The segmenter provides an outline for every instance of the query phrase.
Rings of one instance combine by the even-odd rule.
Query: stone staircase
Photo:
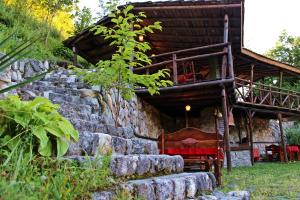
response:
[[[122,191],[134,198],[152,200],[156,199],[160,200],[173,199],[196,199],[205,198],[201,194],[214,191],[216,184],[213,174],[204,172],[190,173],[183,173],[184,162],[181,156],[177,156],[159,155],[159,150],[156,141],[137,137],[134,131],[131,127],[116,127],[107,120],[110,116],[107,110],[100,104],[98,96],[86,95],[88,93],[94,94],[96,92],[103,95],[101,89],[92,88],[79,81],[74,75],[68,75],[68,71],[59,69],[48,74],[42,80],[26,86],[22,90],[22,94],[24,98],[30,98],[35,96],[43,96],[48,98],[54,103],[61,104],[60,113],[72,122],[74,126],[79,132],[80,137],[79,142],[70,144],[70,147],[65,159],[70,159],[75,160],[79,163],[84,163],[86,160],[86,155],[93,159],[99,155],[106,155],[112,152],[110,164],[110,170],[114,176],[129,179],[133,177],[145,177],[138,180],[129,180],[108,191],[93,192],[93,199],[98,200],[109,200],[114,198],[117,191]]]

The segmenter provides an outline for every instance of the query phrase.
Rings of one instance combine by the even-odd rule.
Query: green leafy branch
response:
[[[8,152],[13,153],[15,148],[19,145],[24,145],[24,151],[31,152],[37,151],[41,156],[51,156],[56,154],[58,157],[64,155],[68,149],[68,142],[72,140],[78,141],[78,132],[73,128],[72,124],[58,113],[59,106],[51,103],[47,98],[38,97],[31,101],[21,101],[18,96],[9,96],[9,97],[0,101],[0,120],[1,128],[0,133],[1,149],[6,148]],[[55,145],[57,149],[53,149]]]

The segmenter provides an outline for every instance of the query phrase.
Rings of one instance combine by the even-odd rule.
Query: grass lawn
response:
[[[223,174],[222,178],[223,183],[220,189],[225,192],[236,190],[246,190],[251,192],[251,199],[263,200],[266,199],[276,199],[280,200],[287,199],[300,199],[300,162],[295,162],[286,164],[280,163],[260,163],[256,164],[252,167],[246,167],[234,168],[230,174],[227,173],[226,169],[223,170]]]

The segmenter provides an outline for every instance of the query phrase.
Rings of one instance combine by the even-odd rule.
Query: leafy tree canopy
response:
[[[287,31],[283,31],[280,36],[279,39],[274,47],[268,52],[267,51],[267,56],[280,61],[300,68],[300,36],[294,36],[288,35]],[[285,77],[283,81],[283,87],[287,89],[295,90],[296,91],[300,91],[300,81],[298,77]]]
[[[91,10],[90,8],[84,7],[83,9],[76,11],[75,16],[75,33],[78,33],[82,31],[88,27],[92,24],[93,19],[92,15]]]
[[[287,63],[300,68],[300,36],[292,36],[288,35],[287,31],[285,29],[281,34],[276,44],[267,54],[269,56],[278,60],[282,62]]]

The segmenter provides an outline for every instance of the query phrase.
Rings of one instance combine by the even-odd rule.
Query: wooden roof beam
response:
[[[134,10],[137,11],[148,11],[148,10],[152,11],[157,10],[179,10],[186,9],[190,10],[205,9],[219,9],[236,8],[240,8],[241,6],[241,4],[219,4],[215,5],[189,5],[183,6],[185,5],[177,6],[168,6],[164,5],[157,7],[159,6],[153,6],[135,7]]]

